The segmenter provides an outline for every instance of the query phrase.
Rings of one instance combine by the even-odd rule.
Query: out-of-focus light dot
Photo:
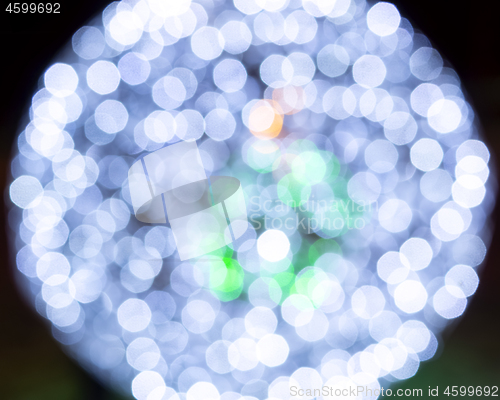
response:
[[[314,62],[308,54],[298,52],[294,52],[287,57],[293,71],[293,77],[290,84],[297,86],[301,86],[305,85],[311,81],[316,71],[316,67]]]
[[[426,172],[431,171],[439,167],[443,159],[444,154],[439,142],[433,139],[424,138],[419,140],[412,146],[410,154],[412,164],[417,168],[421,170]]]
[[[262,8],[257,1],[258,0],[235,0],[234,3],[235,7],[244,14],[251,15],[255,14],[261,11],[263,9]]]
[[[384,310],[374,318],[370,319],[369,324],[369,330],[370,334],[375,340],[379,342],[383,339],[388,338],[394,336],[397,331],[401,325],[401,320],[395,312],[391,311]]]
[[[185,141],[190,140],[196,140],[200,138],[203,134],[205,130],[205,121],[202,115],[198,111],[194,110],[184,110],[176,116],[175,120],[177,127],[175,134],[180,138]],[[204,165],[206,165],[205,160],[204,161]]]
[[[405,280],[408,275],[410,271],[410,267],[409,262],[405,256],[398,252],[390,251],[385,254],[378,260],[377,265],[377,272],[380,278],[384,281],[390,284],[397,284]]]
[[[367,88],[372,88],[381,85],[385,79],[387,72],[385,64],[379,57],[372,55],[364,55],[355,62],[353,66],[353,76],[355,81],[360,85]]]
[[[216,315],[213,309],[209,303],[205,301],[201,300],[192,300],[185,306],[182,312],[182,321],[184,326],[190,331],[197,334],[205,332],[212,328]]]
[[[122,57],[118,63],[118,67],[121,78],[123,80],[130,85],[138,85],[146,81],[149,76],[151,69],[150,64],[144,55],[135,52],[131,52],[126,54]]]
[[[400,111],[392,114],[384,121],[384,133],[386,138],[396,145],[404,145],[410,143],[416,136],[418,128],[416,121],[409,113]]]
[[[445,282],[447,286],[455,286],[460,288],[464,294],[464,295],[468,297],[474,294],[477,288],[479,283],[479,279],[474,269],[467,265],[456,265],[448,271],[445,277]]]
[[[416,271],[421,270],[427,267],[430,263],[433,257],[433,252],[431,247],[427,241],[423,239],[419,238],[410,238],[401,246],[400,250],[401,254],[405,256],[408,261],[410,269]]]
[[[279,284],[274,279],[270,278],[258,278],[251,284],[248,290],[248,294],[250,303],[256,307],[261,306],[271,308],[277,307],[275,306],[279,304],[282,296],[282,290]]]
[[[252,33],[246,24],[240,21],[229,21],[221,28],[220,32],[224,39],[224,50],[231,54],[239,54],[245,52],[249,47],[252,41]]]
[[[140,373],[133,379],[132,384],[132,393],[137,400],[148,400],[150,395],[159,388],[166,387],[165,382],[162,377],[158,372],[152,371],[145,371]]]
[[[143,22],[137,14],[131,11],[119,11],[112,19],[109,24],[108,28],[111,34],[112,38],[122,45],[127,46],[136,43],[141,37],[143,33]]]
[[[86,77],[88,86],[95,92],[101,95],[112,93],[117,89],[120,82],[120,74],[118,68],[112,62],[100,60],[94,63],[87,71]]]
[[[424,323],[420,321],[414,320],[410,320],[403,323],[399,329],[398,329],[396,337],[409,349],[416,353],[419,353],[426,349],[431,339],[431,333]]]
[[[421,179],[420,184],[420,190],[423,196],[429,200],[436,203],[441,202],[446,200],[450,197],[451,193],[451,189],[453,184],[453,180],[449,173],[442,169],[436,169],[431,171],[424,174]]]
[[[118,307],[117,316],[119,324],[126,330],[132,332],[138,332],[144,330],[149,325],[152,316],[150,308],[145,301],[138,299],[133,299],[133,298],[125,301]]]
[[[318,68],[322,73],[329,77],[336,77],[341,75],[345,73],[350,63],[349,55],[343,47],[335,44],[329,44],[319,51],[317,58],[317,62]]]
[[[218,64],[214,69],[214,81],[218,88],[225,92],[230,93],[236,92],[243,88],[247,79],[247,71],[240,61],[231,59],[225,59]]]
[[[268,334],[261,338],[258,342],[256,347],[257,355],[258,360],[263,364],[269,367],[275,367],[281,365],[285,362],[288,357],[289,353],[289,346],[286,340],[282,336],[273,334]]]
[[[351,301],[352,310],[359,316],[364,319],[369,319],[374,317],[383,311],[386,301],[384,296],[382,292],[377,287],[373,286],[362,286],[356,290],[352,296]]]
[[[234,134],[236,127],[236,121],[233,116],[230,112],[224,109],[214,109],[207,114],[205,118],[205,125],[206,123],[205,131],[208,136],[213,139],[217,141],[221,141],[225,140],[229,138]]]
[[[81,269],[73,274],[70,279],[75,288],[74,298],[81,303],[89,303],[96,300],[102,293],[103,285],[102,277],[92,270],[88,269]]]
[[[59,253],[52,252],[48,252],[39,258],[36,264],[36,274],[40,280],[44,282],[53,276],[57,275],[63,277],[68,277],[71,269],[70,265],[66,257]]]
[[[163,143],[167,142],[173,138],[175,134],[176,126],[176,119],[169,112],[163,111],[153,111],[144,121],[144,131],[147,137],[153,141],[157,143]]]
[[[411,95],[411,106],[414,111],[418,114],[424,117],[428,117],[428,112],[432,105],[436,103],[437,101],[442,100],[444,96],[439,86],[429,83],[423,83],[414,89]]]
[[[413,75],[417,78],[423,81],[429,81],[438,77],[442,71],[443,65],[443,60],[440,54],[435,49],[428,47],[422,47],[413,53],[410,59],[410,68]]]
[[[197,382],[187,391],[186,396],[186,400],[217,400],[221,399],[219,392],[216,387],[212,383],[208,382]]]
[[[434,130],[440,133],[449,133],[455,130],[459,125],[462,118],[462,114],[460,109],[454,101],[445,99],[440,99],[435,102],[428,110],[427,116],[429,124]]]
[[[461,175],[457,180],[452,187],[452,194],[453,198],[457,203],[463,207],[468,208],[472,208],[477,206],[481,204],[486,194],[486,189],[482,181],[479,177],[472,175]]]
[[[460,160],[455,168],[455,176],[458,178],[465,175],[472,175],[477,177],[484,183],[486,183],[490,172],[488,167],[485,161],[481,158],[477,156],[466,156]]]
[[[394,233],[400,232],[408,228],[413,216],[412,210],[405,201],[397,199],[392,199],[385,202],[380,208],[378,217],[381,226],[388,231]]]
[[[44,79],[45,86],[49,92],[58,97],[66,97],[74,93],[78,85],[79,79],[77,74],[71,65],[61,63],[57,63],[53,65],[45,72]]]
[[[354,201],[359,204],[369,204],[373,203],[377,200],[380,195],[381,191],[381,185],[379,181],[375,175],[370,172],[360,172],[355,175],[349,180],[347,189],[350,198]]]
[[[305,10],[310,14],[316,17],[322,17],[327,15],[331,13],[335,6],[336,2],[332,2],[327,0],[303,0],[302,4]]]
[[[396,149],[393,144],[385,140],[379,140],[381,139],[373,141],[366,149],[365,152],[365,161],[368,167],[372,170],[378,173],[386,173],[394,169],[399,157]]]
[[[168,76],[174,77],[180,80],[186,91],[185,100],[191,99],[195,93],[197,89],[198,85],[198,81],[196,77],[193,72],[186,68],[175,68],[168,73]]]
[[[355,110],[357,101],[355,96],[351,90],[342,86],[335,86],[326,92],[323,98],[323,110],[332,118],[338,120],[342,120],[347,118],[353,114]]]
[[[254,340],[247,338],[239,338],[230,345],[228,352],[228,357],[230,362],[233,367],[241,371],[247,371],[252,369],[256,367],[259,361],[257,357],[256,347],[256,343]]]
[[[129,344],[126,351],[127,362],[135,369],[141,371],[145,371],[153,369],[158,363],[161,356],[159,347],[154,340],[144,337],[136,339]]]
[[[315,342],[320,340],[324,338],[327,333],[329,326],[329,322],[327,318],[324,313],[320,310],[315,310],[310,321],[306,324],[296,327],[296,331],[299,336],[304,340],[311,342]]]
[[[426,290],[422,284],[418,281],[412,280],[407,280],[398,285],[395,290],[394,295],[395,302],[397,307],[403,311],[409,314],[415,313],[423,309],[427,301],[428,295]]]
[[[292,80],[294,71],[291,61],[287,58],[281,55],[273,54],[266,58],[262,63],[260,67],[260,74],[262,81],[272,88],[278,88],[286,86]]]
[[[448,241],[456,239],[465,229],[465,223],[462,217],[458,211],[452,208],[442,207],[431,219],[431,229],[434,235],[440,239],[444,241]]]
[[[258,250],[260,256],[266,260],[272,262],[278,262],[286,257],[290,250],[290,242],[287,236],[283,231],[275,230],[271,229],[264,232],[259,238],[257,242],[257,246]]]
[[[446,285],[438,290],[433,297],[433,307],[438,314],[447,319],[453,319],[463,314],[467,304],[467,300],[465,295],[459,287],[454,285]]]
[[[127,124],[129,115],[123,103],[115,100],[106,100],[96,108],[95,115],[95,121],[97,126],[102,130],[107,133],[113,134],[123,130]]]
[[[316,35],[318,27],[316,19],[311,15],[301,10],[296,10],[287,16],[285,20],[285,34],[288,39],[298,44],[304,44],[309,42],[313,40]]]
[[[289,384],[289,388],[293,387],[304,390],[304,393],[314,394],[314,388],[321,388],[323,384],[323,380],[319,372],[312,368],[305,367],[301,367],[296,370],[290,377]],[[315,396],[311,395],[307,395],[302,398],[309,400],[313,400]]]
[[[42,186],[38,180],[34,177],[26,175],[23,175],[18,178],[10,185],[9,190],[10,200],[19,207],[24,209],[31,208],[39,204],[41,200],[41,196],[44,191]]]
[[[255,0],[258,5],[264,10],[270,12],[275,12],[280,10],[280,9],[286,5],[287,1],[288,0]]]
[[[91,258],[97,255],[100,251],[103,243],[103,239],[101,233],[94,226],[88,225],[80,225],[71,232],[69,239],[69,246],[74,254],[82,258]]]
[[[84,59],[89,60],[99,57],[102,53],[105,47],[105,41],[104,36],[99,29],[95,28],[97,27],[84,26],[77,31],[73,36],[72,41],[73,49],[77,55]]]
[[[259,100],[253,103],[249,103],[250,110],[247,110],[248,107],[243,110],[244,116],[248,111],[247,125],[253,135],[260,139],[271,139],[279,135],[283,126],[283,117],[280,112],[280,107],[278,103],[274,101]]]
[[[392,4],[385,2],[379,2],[370,9],[367,14],[367,25],[370,30],[377,35],[382,37],[390,35],[396,32],[400,24],[401,17],[396,7]]]
[[[180,79],[170,76],[165,76],[156,82],[153,87],[152,93],[154,102],[161,107],[167,110],[172,110],[177,108],[186,100],[186,89]]]
[[[221,32],[217,29],[213,27],[202,27],[195,32],[191,37],[191,47],[194,54],[204,60],[212,60],[220,56],[225,46],[225,41]]]
[[[277,319],[273,311],[268,308],[264,307],[257,307],[250,310],[245,317],[245,326],[248,333],[255,338],[259,339],[265,336],[265,335],[274,333],[278,323]]]
[[[453,256],[456,262],[474,267],[475,267],[482,263],[486,254],[486,247],[484,243],[479,236],[471,235],[463,235],[458,239],[454,242],[453,249]]]
[[[289,324],[296,327],[306,325],[312,319],[314,312],[314,308],[309,298],[303,295],[293,294],[288,297],[283,303],[281,307],[281,311],[283,319]]]
[[[488,149],[484,143],[478,140],[467,140],[459,146],[456,152],[456,158],[457,162],[461,161],[464,157],[472,155],[473,156],[477,156],[483,159],[487,164],[490,158],[490,154]]]
[[[208,367],[217,373],[224,374],[229,372],[235,368],[229,363],[228,354],[229,349],[231,342],[224,340],[219,340],[212,343],[208,348],[205,355],[206,360]]]

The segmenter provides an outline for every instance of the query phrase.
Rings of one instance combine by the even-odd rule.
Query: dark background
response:
[[[0,364],[0,400],[80,400],[121,399],[117,395],[102,387],[65,355],[50,334],[49,329],[30,307],[24,303],[15,288],[12,271],[14,267],[8,261],[7,231],[4,209],[4,198],[0,196]],[[463,2],[444,0],[394,0],[401,13],[426,35],[445,58],[449,60],[458,73],[481,122],[487,144],[499,162],[500,156],[500,0],[479,0]],[[105,7],[108,2],[96,0],[61,0],[61,13],[56,15],[10,14],[4,11],[10,2],[2,0],[0,12],[0,189],[10,180],[8,169],[11,147],[20,127],[19,123],[26,114],[27,104],[35,90],[39,78],[58,51],[71,37],[74,32]],[[423,388],[425,398],[428,386],[439,385],[441,394],[447,385],[500,386],[500,276],[498,264],[500,253],[500,232],[496,231],[481,277],[479,288],[469,305],[464,316],[445,332],[445,344],[441,343],[440,357],[422,364],[416,376],[396,386],[405,388]],[[499,227],[499,213],[495,211],[493,218]]]

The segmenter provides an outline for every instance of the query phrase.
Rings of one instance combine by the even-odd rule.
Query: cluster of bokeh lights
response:
[[[142,400],[290,399],[290,386],[306,388],[365,386],[372,389],[414,376],[421,362],[434,357],[440,333],[451,319],[461,316],[478,285],[477,269],[483,261],[490,238],[487,223],[496,192],[489,178],[490,154],[479,135],[472,108],[464,98],[459,79],[423,34],[416,32],[391,3],[370,5],[361,0],[138,0],[112,2],[94,22],[78,30],[56,63],[48,68],[30,105],[29,122],[19,137],[12,165],[10,224],[22,288],[39,313],[50,321],[54,336],[74,358],[103,381]],[[141,224],[133,215],[127,177],[130,166],[145,154],[182,140],[197,140],[207,175],[233,176],[241,180],[247,199],[249,222],[247,232],[232,245],[198,259],[180,262],[170,226]]]

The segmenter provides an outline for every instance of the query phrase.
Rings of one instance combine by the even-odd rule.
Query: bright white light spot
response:
[[[256,348],[258,360],[263,364],[269,367],[275,367],[280,365],[284,363],[288,357],[289,351],[289,347],[287,342],[282,336],[273,334],[269,334],[260,339],[258,343]]]
[[[393,144],[386,140],[379,139],[374,141],[368,145],[365,151],[365,163],[370,169],[378,173],[386,173],[394,169],[399,157],[398,152]]]
[[[129,115],[126,108],[121,102],[114,100],[106,100],[96,108],[95,115],[95,121],[97,126],[106,133],[113,134],[123,130],[127,124]]]
[[[428,295],[426,290],[420,282],[412,280],[402,282],[400,285],[398,285],[394,293],[394,297],[395,301],[397,307],[403,311],[410,314],[415,313],[423,309],[427,301]]]
[[[353,76],[355,81],[362,86],[368,88],[373,88],[378,86],[382,84],[385,79],[387,72],[386,67],[384,63],[379,57],[372,55],[364,55],[358,59],[355,63],[353,67]]]
[[[118,63],[118,67],[122,80],[123,80],[130,85],[137,85],[142,83],[146,81],[149,76],[151,69],[150,63],[148,61],[145,56],[139,53],[130,52],[126,54],[122,57]]]
[[[405,201],[396,199],[387,200],[380,208],[379,213],[379,222],[382,227],[392,233],[400,232],[408,228],[413,216],[411,209]]]
[[[205,125],[206,123],[205,131],[209,137],[217,141],[221,141],[225,140],[229,138],[234,134],[236,127],[236,121],[233,116],[230,112],[224,109],[214,109],[207,114],[205,118]]]
[[[431,139],[425,138],[419,140],[412,146],[410,155],[412,164],[417,168],[423,171],[431,171],[439,167],[443,159],[444,154],[442,149],[438,141]]]
[[[217,86],[218,87],[225,92],[230,93],[236,92],[243,88],[247,79],[247,72],[241,61],[230,59],[225,59],[218,64],[214,69],[214,81]]]
[[[387,139],[397,145],[402,145],[410,143],[416,137],[418,126],[414,118],[409,113],[400,111],[392,114],[384,121],[384,133]]]
[[[457,286],[451,285],[446,285],[438,290],[433,297],[433,305],[436,312],[443,317],[447,319],[453,319],[463,314],[467,304],[467,300],[465,295],[461,289]]]
[[[423,83],[413,90],[411,97],[411,105],[413,110],[420,115],[424,117],[428,117],[428,112],[432,105],[436,103],[437,101],[442,100],[444,96],[440,88],[436,85],[428,83]]]
[[[10,185],[9,192],[10,197],[13,203],[19,207],[24,209],[33,207],[39,204],[42,195],[44,191],[42,186],[38,180],[34,177],[26,175],[23,175],[18,178]]]
[[[369,29],[378,36],[387,36],[395,33],[399,26],[400,25],[401,17],[396,7],[392,4],[385,2],[379,2],[370,9],[367,14],[367,24]]]
[[[459,125],[462,118],[462,114],[460,109],[454,101],[445,99],[438,100],[428,109],[427,116],[429,124],[433,129],[440,133],[449,133],[455,130]]]
[[[434,49],[427,47],[422,47],[414,52],[410,59],[410,69],[414,76],[421,80],[425,81],[429,81],[438,77],[442,71],[443,65],[443,60],[440,54]]]
[[[408,261],[410,268],[415,271],[424,269],[429,265],[431,261],[433,256],[433,252],[431,247],[427,241],[423,239],[419,238],[410,238],[401,246],[400,251],[406,258]]]
[[[160,388],[166,387],[165,383],[162,377],[159,373],[152,371],[145,371],[137,375],[132,382],[132,393],[137,400],[148,400],[148,396],[154,391]]]
[[[319,51],[317,58],[317,62],[318,68],[322,73],[329,77],[336,77],[344,74],[348,67],[350,62],[349,56],[346,50],[341,46],[333,44],[329,44]]]
[[[429,200],[438,203],[447,200],[450,196],[453,183],[453,179],[448,172],[442,169],[435,169],[435,170],[425,173],[421,179],[420,184],[420,190],[423,196]]]
[[[290,249],[290,243],[288,238],[284,232],[277,230],[266,230],[259,238],[257,244],[258,251],[260,256],[266,260],[272,262],[276,262],[284,259],[287,255]]]
[[[268,334],[272,334],[276,329],[278,322],[276,317],[273,311],[268,308],[262,307],[257,307],[249,311],[245,317],[245,326],[248,333],[252,336],[258,339],[263,337]]]
[[[385,304],[385,298],[382,292],[377,287],[373,286],[362,286],[353,293],[351,300],[352,310],[359,316],[364,319],[368,319],[372,318],[378,314],[383,311]]]
[[[131,45],[137,42],[141,37],[143,33],[143,22],[139,16],[135,13],[130,11],[121,11],[116,14],[109,23],[109,30],[113,39],[125,46]]]
[[[120,74],[118,69],[112,62],[100,60],[96,62],[88,69],[86,77],[88,86],[95,92],[101,95],[109,94],[116,90],[120,82]]]
[[[254,340],[247,338],[238,338],[235,342],[231,344],[228,351],[228,355],[229,361],[233,367],[241,371],[247,371],[252,369],[257,366],[259,361],[257,357],[256,344]]]
[[[118,321],[123,328],[131,332],[138,332],[144,329],[148,326],[152,316],[151,311],[146,302],[139,299],[128,299],[119,306],[117,313]]]
[[[470,296],[475,293],[479,283],[479,279],[474,269],[469,266],[465,265],[456,265],[450,270],[448,272],[445,277],[445,282],[447,286],[455,286],[461,289],[465,296]]]
[[[73,68],[70,65],[61,63],[56,63],[47,70],[44,76],[44,83],[48,91],[58,97],[66,97],[74,93],[78,85],[79,79],[77,74]]]
[[[219,393],[216,387],[212,383],[206,382],[197,382],[187,391],[186,396],[186,400],[218,400],[221,398]]]
[[[223,36],[220,31],[213,27],[202,27],[191,36],[191,47],[194,54],[204,60],[212,60],[220,56],[225,46],[225,41]]]

